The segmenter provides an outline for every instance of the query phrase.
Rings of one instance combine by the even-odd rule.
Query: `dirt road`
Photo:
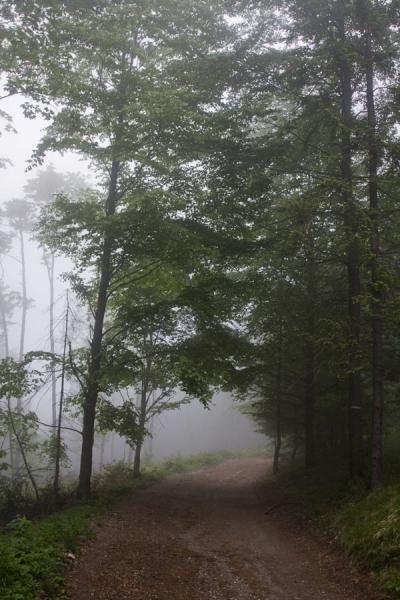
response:
[[[358,579],[357,574],[343,563],[331,550],[300,530],[294,528],[274,511],[268,513],[268,490],[258,484],[268,468],[264,459],[239,459],[192,473],[173,476],[124,500],[104,522],[93,542],[86,546],[70,574],[69,600],[233,600],[367,600],[375,598]]]

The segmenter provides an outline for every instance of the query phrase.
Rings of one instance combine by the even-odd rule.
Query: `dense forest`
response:
[[[4,274],[0,281],[0,414],[2,503],[8,506],[26,496],[53,507],[63,494],[61,473],[67,474],[69,434],[79,435],[80,461],[76,490],[79,498],[91,496],[94,438],[114,431],[129,445],[134,477],[140,474],[141,452],[152,417],[192,401],[207,405],[215,390],[229,391],[273,445],[273,473],[289,462],[336,471],[374,491],[384,485],[386,468],[395,469],[400,449],[400,274],[400,179],[400,5],[398,0],[136,0],[12,0],[0,6],[1,124],[6,131],[14,127],[1,102],[15,96],[27,120],[42,119],[47,123],[40,142],[31,152],[23,198],[2,198],[0,254],[17,253],[21,289],[11,289]],[[25,239],[36,239],[49,280],[49,342],[41,349],[26,349],[25,330],[31,304],[26,286]],[[44,166],[47,154],[74,152],[90,164],[90,178]],[[55,311],[55,263],[66,263],[64,309]],[[47,385],[48,417],[36,411],[32,398]],[[8,338],[16,318],[19,330],[18,350],[13,351]],[[1,167],[7,168],[7,146],[1,150]],[[44,418],[51,435],[41,436]]]

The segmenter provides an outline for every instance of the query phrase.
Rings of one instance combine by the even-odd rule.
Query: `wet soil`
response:
[[[366,577],[362,576],[333,549],[302,527],[295,526],[287,513],[269,509],[277,501],[264,479],[268,466],[263,458],[235,460],[187,474],[175,475],[125,498],[103,521],[94,539],[83,548],[69,575],[68,600],[234,600],[374,600],[378,598]]]

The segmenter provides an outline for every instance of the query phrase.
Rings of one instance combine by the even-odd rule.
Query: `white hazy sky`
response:
[[[0,101],[0,109],[12,116],[12,124],[17,133],[4,131],[4,122],[0,123],[2,134],[0,138],[0,157],[10,160],[11,164],[1,171],[0,206],[9,200],[23,196],[23,188],[27,180],[36,176],[37,168],[27,172],[27,163],[46,126],[46,122],[43,118],[26,119],[21,108],[22,98],[17,95]],[[49,305],[47,273],[42,262],[42,253],[35,241],[27,240],[27,287],[29,297],[33,299],[33,304],[28,314],[26,336],[26,350],[48,349],[48,331]],[[72,153],[61,154],[50,153],[40,169],[45,169],[48,164],[52,163],[58,172],[80,172],[90,181],[89,165],[77,155]],[[6,281],[10,288],[20,291],[21,277],[19,265],[17,261],[19,254],[16,246],[2,262]],[[64,310],[65,283],[58,277],[56,285],[56,312],[59,316]],[[16,312],[14,320],[15,324],[11,327],[10,346],[15,351],[18,345],[20,315]],[[60,257],[55,265],[58,276],[69,268],[68,263]]]
[[[25,180],[35,176],[35,170],[26,173],[27,163],[33,150],[39,141],[46,126],[46,121],[39,117],[33,120],[25,118],[21,107],[22,99],[17,95],[0,101],[0,109],[8,113],[13,119],[12,124],[18,133],[3,132],[0,141],[0,156],[11,160],[12,165],[2,172],[1,201],[7,200],[21,195]],[[62,156],[57,153],[49,153],[43,167],[50,163],[54,164],[57,171],[64,172],[73,171],[88,175],[88,165],[77,154],[67,153]]]

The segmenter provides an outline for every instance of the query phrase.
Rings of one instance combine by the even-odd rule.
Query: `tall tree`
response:
[[[38,71],[27,70],[20,52],[12,65],[10,78],[23,91],[42,101],[48,108],[50,99],[56,100],[61,106],[36,153],[36,161],[47,149],[58,150],[73,149],[92,159],[102,174],[105,193],[102,208],[94,211],[97,221],[90,226],[98,225],[97,246],[92,255],[91,263],[98,271],[93,313],[93,329],[90,342],[90,357],[83,412],[83,439],[79,487],[79,495],[86,496],[90,491],[95,416],[101,371],[104,325],[108,301],[121,263],[127,257],[119,250],[118,229],[125,218],[122,214],[130,195],[143,193],[149,187],[158,187],[160,199],[166,187],[168,172],[179,167],[182,138],[187,139],[193,128],[198,132],[205,117],[203,104],[222,94],[218,81],[211,81],[200,92],[194,91],[185,76],[189,61],[201,57],[202,69],[208,55],[213,58],[212,50],[220,46],[226,25],[222,13],[206,3],[184,3],[178,7],[167,2],[147,6],[121,1],[111,4],[105,2],[95,7],[90,5],[78,7],[65,3],[52,10],[52,19],[47,19],[46,12],[40,34],[45,37],[37,48]],[[66,59],[68,63],[67,71],[59,69]],[[51,48],[51,53],[40,53],[40,48]]]
[[[25,239],[26,234],[32,230],[33,223],[32,218],[32,208],[27,200],[14,200],[6,203],[6,214],[10,224],[11,228],[15,230],[18,238],[21,269],[21,322],[19,348],[19,361],[23,361],[25,346],[26,324],[27,313],[29,308],[30,302],[27,291],[27,273]]]

